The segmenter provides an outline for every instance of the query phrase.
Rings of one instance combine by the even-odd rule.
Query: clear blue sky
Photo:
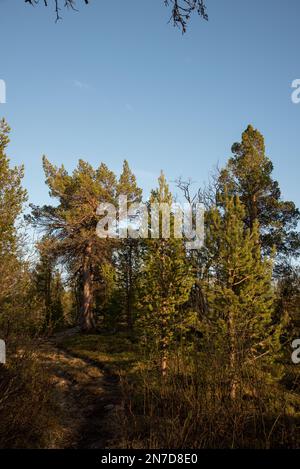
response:
[[[124,158],[128,159],[142,186],[148,191],[162,168],[170,181],[178,176],[191,177],[200,185],[206,180],[210,171],[217,163],[224,164],[229,155],[232,143],[240,139],[241,132],[250,123],[262,131],[266,139],[267,151],[275,166],[275,177],[279,179],[284,197],[293,200],[300,206],[299,174],[300,170],[300,106],[291,103],[291,82],[300,76],[299,29],[300,0],[207,0],[209,23],[194,17],[185,36],[168,24],[169,12],[163,5],[163,0],[93,0],[89,7],[80,6],[80,13],[64,12],[64,20],[55,25],[53,9],[41,7],[31,8],[21,0],[0,0],[0,30],[1,44],[0,77],[7,82],[7,104],[0,106],[0,116],[4,116],[12,128],[9,154],[13,163],[24,163],[26,171],[25,184],[29,192],[30,201],[40,204],[47,201],[48,195],[41,166],[41,155],[46,154],[51,161],[58,165],[62,163],[71,171],[80,157],[97,166],[102,160],[112,169],[119,173]]]

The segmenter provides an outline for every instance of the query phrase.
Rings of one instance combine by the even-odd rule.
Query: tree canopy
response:
[[[289,256],[300,255],[300,236],[297,228],[300,218],[299,210],[292,201],[283,201],[278,181],[272,178],[273,164],[266,154],[265,144],[263,135],[250,124],[242,135],[241,142],[235,143],[232,147],[233,156],[229,160],[226,166],[220,173],[218,184],[220,194],[224,193],[225,188],[231,194],[235,194],[239,196],[246,209],[245,218],[246,225],[251,229],[257,220],[260,227],[261,243],[264,250],[269,251],[275,247],[282,264]]]
[[[43,157],[45,180],[54,203],[42,206],[32,206],[32,213],[26,217],[40,232],[33,257],[27,260],[21,253],[34,247],[23,238],[18,222],[26,199],[26,191],[22,188],[23,167],[12,167],[6,153],[9,129],[5,121],[0,121],[0,335],[9,345],[10,360],[15,356],[24,369],[17,380],[28,379],[28,365],[22,361],[24,343],[38,337],[32,356],[38,355],[44,337],[69,334],[68,327],[73,326],[67,341],[68,349],[74,340],[74,354],[83,353],[93,361],[103,361],[102,349],[111,346],[115,351],[107,358],[123,377],[125,367],[131,381],[124,381],[126,439],[130,431],[141,431],[129,419],[144,418],[146,433],[153,435],[167,447],[207,446],[256,447],[282,445],[283,432],[288,446],[295,445],[297,430],[300,438],[298,419],[291,428],[281,416],[282,409],[291,409],[287,415],[293,417],[300,404],[298,373],[293,376],[290,361],[300,350],[292,351],[300,326],[300,275],[298,267],[273,274],[274,261],[295,260],[299,254],[299,212],[293,203],[282,200],[279,183],[272,178],[272,162],[266,155],[263,136],[250,125],[242,135],[241,141],[232,146],[233,155],[217,176],[206,203],[203,247],[190,250],[182,232],[178,235],[177,201],[162,171],[157,186],[146,201],[127,160],[118,176],[100,161],[96,167],[81,159],[71,173]],[[7,386],[4,375],[0,367],[0,388],[8,393],[4,405],[0,395],[0,447],[9,427],[13,436],[25,428],[23,418],[37,389],[26,382],[24,388],[30,399],[21,407],[9,393],[16,383],[14,372]],[[193,198],[189,192],[190,186],[180,180],[178,185],[189,202],[197,202],[205,192],[199,190]],[[135,231],[139,214],[145,207],[147,214],[143,233]],[[42,404],[45,387],[41,387],[36,399]],[[127,199],[128,217],[124,225],[123,210]],[[12,336],[16,342],[16,353],[12,349]],[[99,237],[99,222],[105,234]],[[22,416],[20,428],[18,413],[20,407]],[[170,420],[172,429],[165,437]],[[122,238],[125,230],[130,238]],[[135,203],[136,211],[130,209]]]

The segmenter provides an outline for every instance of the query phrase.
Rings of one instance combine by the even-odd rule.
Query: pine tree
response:
[[[71,176],[62,165],[59,169],[53,165],[44,157],[43,164],[46,177],[46,182],[50,189],[50,195],[58,200],[58,206],[45,206],[41,207],[33,206],[31,220],[34,225],[43,229],[46,235],[53,240],[53,252],[62,259],[72,275],[79,278],[78,284],[81,288],[80,324],[83,331],[92,331],[96,326],[94,305],[95,289],[101,276],[101,265],[112,260],[112,243],[106,239],[101,239],[97,236],[96,229],[98,221],[97,208],[101,202],[115,203],[116,181],[115,175],[109,170],[105,164],[101,164],[95,171],[91,165],[81,160]]]
[[[169,349],[177,334],[183,326],[184,321],[179,314],[179,307],[187,301],[193,282],[192,272],[187,262],[184,245],[181,239],[176,239],[171,235],[169,239],[161,238],[151,239],[147,242],[141,281],[141,308],[140,326],[147,339],[157,346],[159,350],[161,363],[161,370],[163,377],[167,373]],[[152,191],[150,203],[165,203],[171,206],[172,198],[165,176],[161,173],[159,180],[158,190]],[[159,213],[160,237],[162,234],[162,217]]]
[[[63,324],[63,300],[64,290],[60,273],[56,268],[56,261],[52,251],[52,245],[51,240],[44,239],[38,246],[40,254],[39,262],[36,264],[34,272],[34,282],[36,291],[43,305],[44,330],[50,332],[59,325]]]
[[[43,304],[44,327],[47,331],[49,329],[51,324],[52,302],[52,297],[51,293],[52,291],[53,269],[53,260],[50,255],[42,254],[41,253],[39,261],[36,266],[34,274],[34,281],[37,293],[41,300]]]
[[[117,252],[117,263],[118,279],[121,289],[121,295],[124,299],[124,304],[126,315],[127,329],[131,331],[134,323],[133,310],[136,297],[138,276],[139,276],[141,261],[141,240],[130,237],[120,240]],[[137,185],[136,178],[130,169],[127,161],[125,159],[123,166],[123,170],[120,176],[117,187],[117,195],[127,196],[127,208],[128,210],[131,204],[141,202],[142,198],[142,191]],[[129,223],[133,221],[135,220],[129,220]]]
[[[279,185],[272,177],[273,165],[270,159],[266,156],[264,138],[260,132],[249,125],[242,135],[242,141],[232,146],[233,157],[229,159],[227,166],[221,173],[218,183],[219,193],[224,195],[225,186],[229,194],[238,195],[245,208],[245,222],[251,230],[257,219],[260,229],[260,236],[262,248],[269,253],[275,246],[278,256],[292,256],[300,254],[300,235],[296,228],[300,218],[300,214],[293,201],[282,201]]]
[[[22,212],[23,206],[27,198],[26,192],[21,185],[24,174],[24,167],[15,167],[11,168],[9,159],[6,154],[6,150],[9,143],[9,136],[10,129],[3,118],[0,122],[0,276],[1,280],[0,285],[0,314],[8,303],[12,303],[17,296],[17,290],[20,285],[20,277],[22,274],[22,267],[19,256],[19,235],[16,225],[18,218]]]
[[[213,341],[214,345],[218,349],[223,349],[231,375],[230,393],[232,398],[236,397],[241,370],[246,366],[250,366],[255,362],[264,364],[272,362],[278,346],[279,332],[272,324],[272,316],[274,301],[274,294],[271,281],[272,271],[272,261],[262,257],[261,248],[259,240],[259,227],[257,221],[253,222],[252,231],[244,226],[245,210],[238,197],[225,196],[223,214],[219,208],[212,209],[207,215],[206,247],[210,255],[208,273],[204,283],[207,305],[207,316],[203,319],[204,329],[209,340]]]
[[[299,337],[300,329],[300,271],[298,266],[290,266],[289,269],[286,269],[277,280],[276,285],[276,302],[275,317],[277,321],[282,321],[285,325],[282,340],[285,341],[291,342],[291,338]]]
[[[24,174],[24,170],[23,166],[19,167],[10,168],[10,162],[5,152],[9,141],[8,133],[11,131],[4,119],[0,121],[0,247],[1,251],[11,251],[15,248],[16,234],[16,230],[15,223],[22,210],[23,205],[27,198],[26,191],[22,188],[21,184]]]

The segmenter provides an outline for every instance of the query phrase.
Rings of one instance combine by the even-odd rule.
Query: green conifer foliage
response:
[[[225,357],[225,365],[229,368],[231,375],[230,389],[231,397],[235,397],[240,383],[243,371],[247,371],[253,364],[266,364],[274,361],[279,342],[279,328],[275,329],[272,323],[274,296],[271,280],[272,274],[272,260],[262,257],[259,235],[259,227],[257,221],[253,222],[252,231],[244,225],[245,210],[239,198],[225,196],[224,205],[224,212],[217,208],[212,209],[207,215],[206,248],[210,254],[208,274],[204,282],[207,305],[207,314],[203,321],[205,333],[217,351],[221,349]]]
[[[15,223],[22,210],[24,202],[27,200],[26,191],[22,188],[21,183],[24,173],[24,166],[11,168],[9,159],[6,154],[6,149],[9,142],[9,136],[10,129],[3,118],[0,122],[0,252],[10,252],[15,249],[16,233]]]
[[[118,279],[120,290],[120,300],[122,297],[122,305],[125,311],[127,327],[131,332],[134,324],[134,313],[137,291],[137,283],[139,275],[141,263],[141,240],[128,237],[128,238],[120,240],[117,252],[117,265]],[[127,196],[127,209],[129,209],[131,204],[141,202],[142,198],[142,190],[138,187],[135,175],[131,171],[127,161],[125,160],[123,165],[123,169],[118,182],[117,189],[117,194],[120,195]],[[129,223],[135,221],[129,219]]]
[[[97,236],[96,229],[98,220],[97,209],[101,202],[115,204],[116,186],[116,177],[103,163],[96,169],[81,159],[72,175],[69,175],[62,165],[59,169],[53,165],[44,157],[43,164],[46,177],[46,182],[50,189],[50,195],[57,200],[58,204],[54,206],[32,207],[32,220],[35,225],[43,229],[46,236],[50,237],[53,242],[53,252],[64,261],[71,274],[77,276],[82,289],[80,313],[82,330],[91,331],[96,327],[94,306],[95,290],[100,282],[103,263],[111,262],[113,242],[107,239],[102,239]]]
[[[140,321],[141,329],[147,339],[158,348],[160,355],[162,376],[167,374],[169,349],[178,332],[183,328],[188,318],[183,320],[179,313],[179,307],[188,299],[193,282],[193,277],[191,269],[186,260],[186,253],[182,239],[176,239],[172,236],[168,239],[160,238],[147,240],[141,283],[141,314]],[[165,176],[162,172],[159,178],[159,188],[152,192],[150,203],[164,203],[171,204],[172,198]],[[160,235],[162,227],[161,212],[160,214]]]
[[[51,240],[44,239],[38,245],[40,255],[39,262],[36,264],[33,277],[36,292],[42,305],[43,321],[43,327],[46,332],[53,332],[54,329],[62,325],[64,318],[63,303],[64,289],[60,272],[56,268],[55,256],[53,254]]]
[[[226,168],[221,171],[219,182],[220,193],[224,195],[225,186],[228,192],[239,196],[245,207],[245,221],[250,230],[254,226],[256,219],[259,223],[261,244],[263,249],[269,254],[274,246],[278,255],[283,256],[298,255],[300,250],[300,236],[297,230],[297,224],[300,219],[300,214],[293,201],[282,201],[279,185],[272,177],[273,165],[270,159],[265,155],[264,136],[250,125],[243,133],[241,142],[233,144],[232,151],[234,156],[230,158]]]
[[[8,309],[14,309],[13,303],[19,295],[20,281],[20,277],[22,274],[22,268],[19,256],[19,237],[16,225],[18,218],[22,211],[25,202],[27,198],[26,192],[21,185],[24,174],[24,167],[15,167],[11,168],[9,159],[6,154],[6,150],[9,143],[9,136],[10,129],[5,120],[3,118],[0,122],[0,276],[1,280],[0,285],[0,315]]]

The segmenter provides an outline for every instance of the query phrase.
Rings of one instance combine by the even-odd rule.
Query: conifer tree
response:
[[[106,239],[101,239],[97,236],[96,229],[98,220],[97,209],[101,202],[115,203],[116,181],[115,175],[103,163],[95,170],[91,165],[81,160],[71,176],[62,165],[59,169],[53,165],[44,157],[43,164],[46,177],[46,182],[50,189],[50,195],[58,201],[58,205],[41,207],[33,206],[31,220],[35,226],[42,228],[46,236],[50,237],[53,242],[53,252],[62,259],[72,275],[80,278],[78,283],[82,288],[80,322],[83,331],[92,331],[96,326],[94,304],[94,296],[101,273],[101,266],[106,262],[111,262],[112,254],[112,243]]]
[[[140,269],[141,259],[141,240],[132,238],[130,237],[121,240],[118,246],[117,255],[117,260],[118,280],[121,287],[121,294],[124,299],[124,303],[126,315],[126,319],[128,330],[132,330],[134,320],[133,315],[133,311],[137,290],[137,282]],[[127,161],[125,160],[123,165],[123,169],[118,182],[117,189],[117,195],[127,196],[127,208],[128,210],[131,204],[141,202],[142,196],[142,191],[137,185],[136,178],[130,169]],[[135,220],[128,220],[129,223]]]
[[[14,250],[17,237],[17,234],[15,225],[17,218],[20,214],[27,197],[26,192],[21,186],[21,182],[24,175],[24,166],[11,168],[9,159],[6,154],[6,149],[9,142],[9,136],[10,129],[3,118],[0,122],[0,252],[10,252]]]
[[[22,211],[27,195],[21,184],[24,173],[24,167],[15,167],[11,168],[9,159],[6,154],[6,150],[9,143],[9,135],[10,129],[5,120],[3,118],[0,122],[0,276],[1,280],[0,285],[0,313],[6,303],[17,296],[16,290],[20,284],[19,280],[22,268],[18,254],[19,246],[19,237],[16,225],[18,218]]]
[[[39,244],[40,258],[35,268],[34,275],[34,280],[36,291],[43,305],[43,323],[45,330],[51,332],[53,328],[55,328],[63,323],[63,304],[62,306],[64,290],[60,274],[55,265],[55,257],[52,251],[52,245],[50,240],[45,239]]]
[[[160,354],[161,370],[163,377],[167,373],[169,349],[178,332],[183,328],[188,318],[182,320],[178,308],[187,301],[193,282],[191,269],[187,262],[183,240],[174,238],[170,229],[170,239],[162,238],[162,213],[159,213],[159,237],[155,239],[149,239],[146,244],[146,251],[144,261],[141,284],[141,310],[140,325],[147,339],[157,346]],[[153,191],[150,200],[151,204],[158,203],[172,205],[172,197],[163,172],[158,179],[159,185],[158,189]],[[170,220],[172,226],[172,216]]]
[[[235,143],[232,147],[233,157],[229,161],[225,169],[221,171],[218,183],[219,194],[224,195],[225,186],[229,194],[238,195],[245,208],[245,223],[251,230],[257,220],[259,224],[262,249],[270,253],[274,246],[279,257],[299,255],[300,249],[300,235],[296,228],[300,218],[300,214],[293,201],[282,201],[279,185],[272,177],[273,165],[270,159],[266,156],[264,138],[260,132],[249,125],[242,135],[241,143]]]
[[[300,329],[300,272],[298,266],[289,266],[289,268],[282,272],[280,278],[277,279],[276,286],[276,300],[275,317],[277,321],[282,321],[285,325],[282,339],[283,345],[287,340],[290,344],[292,336],[294,338],[299,337]]]
[[[272,316],[274,301],[274,294],[271,281],[272,271],[272,261],[262,256],[259,238],[259,229],[257,221],[253,222],[252,231],[244,226],[245,210],[238,197],[225,196],[223,214],[219,208],[212,209],[207,215],[206,247],[209,254],[209,267],[204,286],[207,304],[207,313],[203,321],[208,340],[212,340],[215,347],[222,350],[227,358],[227,364],[230,371],[230,394],[232,398],[236,396],[243,369],[255,362],[265,364],[273,361],[278,347],[279,329],[275,329],[272,323]]]
[[[36,291],[43,306],[44,328],[46,331],[50,328],[52,312],[52,295],[53,265],[53,260],[50,256],[45,254],[41,254],[39,261],[36,266],[34,273],[34,280]]]

